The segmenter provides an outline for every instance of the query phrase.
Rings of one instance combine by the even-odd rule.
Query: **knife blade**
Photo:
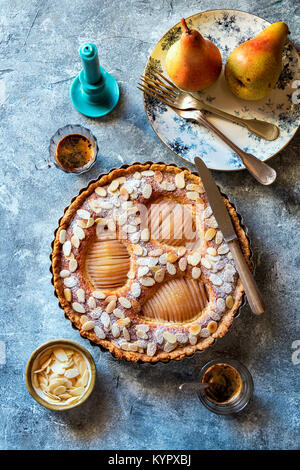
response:
[[[232,241],[237,238],[231,219],[225,205],[219,190],[210,172],[201,158],[195,157],[194,161],[197,168],[207,194],[209,202],[220,229],[226,242]]]
[[[231,252],[248,300],[251,309],[254,314],[258,315],[262,314],[265,310],[264,302],[247,263],[241,250],[238,239],[229,214],[226,207],[219,190],[211,174],[202,159],[195,157],[194,161],[204,186],[210,204],[214,215],[225,240],[226,241]]]

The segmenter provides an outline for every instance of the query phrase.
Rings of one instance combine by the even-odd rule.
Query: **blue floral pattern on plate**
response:
[[[294,82],[300,79],[300,58],[293,44],[289,40],[283,53],[283,69],[275,89],[270,92],[265,98],[258,101],[245,101],[234,96],[228,87],[224,77],[223,72],[215,84],[203,91],[195,94],[208,103],[223,110],[244,118],[255,118],[268,121],[277,124],[280,129],[280,136],[272,142],[262,139],[251,133],[244,127],[208,113],[208,119],[226,135],[230,137],[236,144],[246,151],[255,155],[262,160],[267,160],[276,154],[287,145],[294,135],[300,124],[300,104],[293,104],[292,97],[298,98]],[[180,157],[192,163],[196,155],[201,156],[210,169],[231,171],[245,168],[237,155],[210,131],[196,123],[186,121],[182,119],[172,110],[148,95],[144,95],[145,110],[150,124],[157,135],[167,147]],[[239,44],[255,36],[271,23],[249,13],[233,10],[212,10],[194,15],[187,19],[188,26],[198,30],[204,37],[209,39],[217,45],[222,55],[224,67],[228,56]],[[166,75],[165,58],[168,50],[172,44],[180,38],[181,34],[180,22],[165,34],[155,47],[148,60],[145,70],[147,75],[154,67]]]

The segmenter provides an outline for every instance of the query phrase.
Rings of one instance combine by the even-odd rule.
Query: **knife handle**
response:
[[[253,276],[247,264],[240,248],[238,240],[235,239],[227,243],[233,256],[236,266],[238,272],[242,283],[251,309],[254,314],[258,315],[262,314],[265,310],[264,303]]]

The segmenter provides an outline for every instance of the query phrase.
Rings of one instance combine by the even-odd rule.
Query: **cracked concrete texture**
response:
[[[0,360],[0,449],[254,449],[299,448],[299,366],[292,363],[292,342],[299,339],[299,267],[300,165],[299,161],[300,139],[298,133],[289,146],[269,163],[278,171],[278,180],[269,188],[261,187],[246,172],[214,173],[217,182],[236,204],[248,227],[256,264],[256,277],[268,305],[266,315],[256,319],[246,306],[229,333],[209,351],[178,363],[151,367],[122,363],[92,347],[72,329],[59,308],[50,283],[49,262],[50,245],[57,222],[72,197],[99,173],[122,164],[149,160],[181,163],[156,137],[148,123],[136,85],[151,50],[161,36],[182,17],[204,10],[224,7],[220,1],[145,0],[61,1],[0,1],[0,66],[1,164],[0,168],[1,250],[0,293],[1,297],[0,340],[5,343],[6,363]],[[65,413],[55,413],[38,406],[27,393],[24,382],[24,369],[30,353],[42,342],[58,337],[73,339],[88,348],[96,360],[98,373],[97,384],[92,397],[80,408]],[[181,396],[176,389],[181,382],[197,378],[201,367],[206,361],[221,355],[234,357],[245,363],[253,374],[256,389],[253,401],[245,411],[236,417],[224,418],[212,414],[202,407],[196,396]],[[78,47],[86,39],[98,44],[101,64],[120,82],[121,96],[117,108],[108,116],[100,120],[89,119],[81,115],[73,108],[69,98],[69,88],[80,67]],[[48,156],[49,139],[57,129],[68,123],[79,123],[91,129],[98,139],[100,154],[97,164],[87,175],[75,176],[65,174],[54,167]],[[232,0],[226,7],[249,11],[272,21],[282,20],[288,23],[293,41],[299,47],[300,8],[291,0],[272,3],[266,0]]]

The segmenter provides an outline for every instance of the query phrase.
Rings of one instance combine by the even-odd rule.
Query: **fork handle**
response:
[[[195,120],[200,123],[213,132],[230,147],[234,150],[241,159],[243,163],[248,170],[257,181],[264,185],[268,185],[272,184],[275,180],[277,175],[275,170],[268,165],[263,162],[253,155],[245,152],[235,144],[209,121],[206,118],[200,111],[195,116]]]

